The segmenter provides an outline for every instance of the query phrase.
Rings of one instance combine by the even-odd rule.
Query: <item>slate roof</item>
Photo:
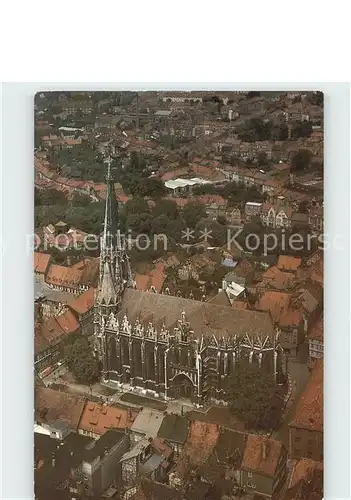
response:
[[[126,314],[132,325],[137,319],[145,325],[152,321],[155,326],[159,328],[164,324],[167,329],[175,328],[183,310],[196,336],[216,334],[222,336],[235,334],[243,336],[247,334],[252,335],[261,335],[274,336],[273,325],[268,313],[254,311],[233,309],[229,307],[177,297],[127,289],[124,294],[119,315],[121,321]]]
[[[188,435],[189,425],[187,419],[181,416],[174,414],[167,414],[164,418],[160,428],[158,432],[158,437],[161,437],[169,441],[181,444],[185,443]]]

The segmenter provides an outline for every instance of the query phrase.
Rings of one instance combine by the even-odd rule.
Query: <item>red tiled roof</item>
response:
[[[280,255],[278,259],[278,261],[277,265],[278,269],[282,270],[295,272],[300,267],[302,259],[290,256],[286,256]]]
[[[283,445],[281,442],[258,435],[249,434],[247,439],[242,465],[242,469],[252,471],[273,477],[275,474],[282,451]]]
[[[79,330],[80,326],[73,312],[68,310],[63,314],[57,317],[56,316],[56,320],[59,325],[65,333],[70,334],[75,332]]]
[[[134,421],[138,412],[110,406],[105,406],[94,402],[88,401],[85,406],[78,425],[78,429],[100,435],[104,434],[109,428],[117,428],[121,429],[130,428]]]
[[[196,466],[200,466],[207,459],[217,442],[220,430],[218,425],[201,421],[192,421],[190,425],[190,429],[187,440],[177,463],[172,471],[177,473],[182,477],[186,476],[190,468]]]
[[[69,267],[53,264],[49,268],[46,278],[46,282],[53,285],[60,286],[65,286],[75,288],[79,286],[81,279],[83,271],[74,268],[73,266]]]
[[[283,327],[291,326],[295,326],[295,327],[299,326],[302,320],[302,311],[298,310],[292,310],[288,311],[280,317],[279,325]]]
[[[48,267],[51,257],[51,256],[52,255],[39,252],[34,252],[34,269],[35,273],[45,274],[46,271]]]
[[[154,287],[157,293],[161,292],[165,278],[166,280],[166,275],[164,271],[165,267],[163,263],[157,263],[154,269],[147,274],[142,275],[137,273],[135,277],[136,285],[138,290],[148,291],[152,287]]]
[[[274,322],[280,324],[281,317],[283,317],[287,312],[289,307],[291,296],[290,294],[281,292],[273,291],[266,291],[261,297],[255,307],[257,310],[270,312],[271,315]]]
[[[89,311],[94,305],[94,288],[91,287],[76,298],[69,302],[68,305],[71,309],[79,314],[83,314]]]
[[[294,281],[294,274],[284,272],[279,270],[276,266],[273,266],[263,273],[262,278],[263,281],[268,282],[271,287],[279,290],[283,290],[290,287]]]
[[[323,432],[323,359],[317,359],[309,382],[298,403],[293,420],[289,425],[293,427],[298,427],[310,430]]]

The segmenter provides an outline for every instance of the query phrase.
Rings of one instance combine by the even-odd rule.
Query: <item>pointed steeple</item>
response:
[[[111,173],[111,166],[112,160],[110,156],[107,161],[106,191],[105,213],[103,234],[101,244],[101,257],[109,256],[112,258],[113,251],[121,248],[119,229],[119,223],[118,204],[116,198],[113,179]]]
[[[99,288],[97,296],[97,304],[103,308],[100,311],[102,315],[110,314],[112,305],[117,310],[122,298],[123,292],[126,287],[131,286],[131,274],[128,257],[126,253],[124,244],[122,244],[119,225],[118,205],[117,200],[115,195],[114,184],[111,173],[111,166],[112,160],[109,156],[107,163],[106,188],[106,195],[105,212],[103,233],[101,238],[100,261],[100,273]],[[106,306],[109,306],[107,311]]]
[[[113,274],[110,263],[106,260],[104,264],[103,275],[101,283],[99,289],[97,297],[97,301],[100,305],[109,306],[118,304],[119,298],[118,300],[119,291],[116,286],[118,286],[113,277]]]

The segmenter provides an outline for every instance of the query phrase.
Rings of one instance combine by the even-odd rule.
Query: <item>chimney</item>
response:
[[[55,453],[53,451],[52,456],[52,467],[55,467],[56,463]]]
[[[262,445],[262,458],[264,461],[267,457],[267,447],[266,442],[263,442]]]

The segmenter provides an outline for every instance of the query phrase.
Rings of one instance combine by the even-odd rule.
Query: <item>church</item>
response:
[[[106,203],[103,234],[101,238],[99,284],[95,297],[94,326],[95,351],[102,363],[102,376],[104,381],[123,383],[149,390],[165,399],[188,398],[200,405],[207,399],[218,401],[224,400],[229,377],[235,377],[236,364],[241,360],[248,363],[254,363],[272,373],[272,377],[276,378],[281,359],[281,349],[277,332],[268,313],[233,308],[179,297],[136,290],[125,245],[119,233],[118,207],[109,165],[107,177]]]

